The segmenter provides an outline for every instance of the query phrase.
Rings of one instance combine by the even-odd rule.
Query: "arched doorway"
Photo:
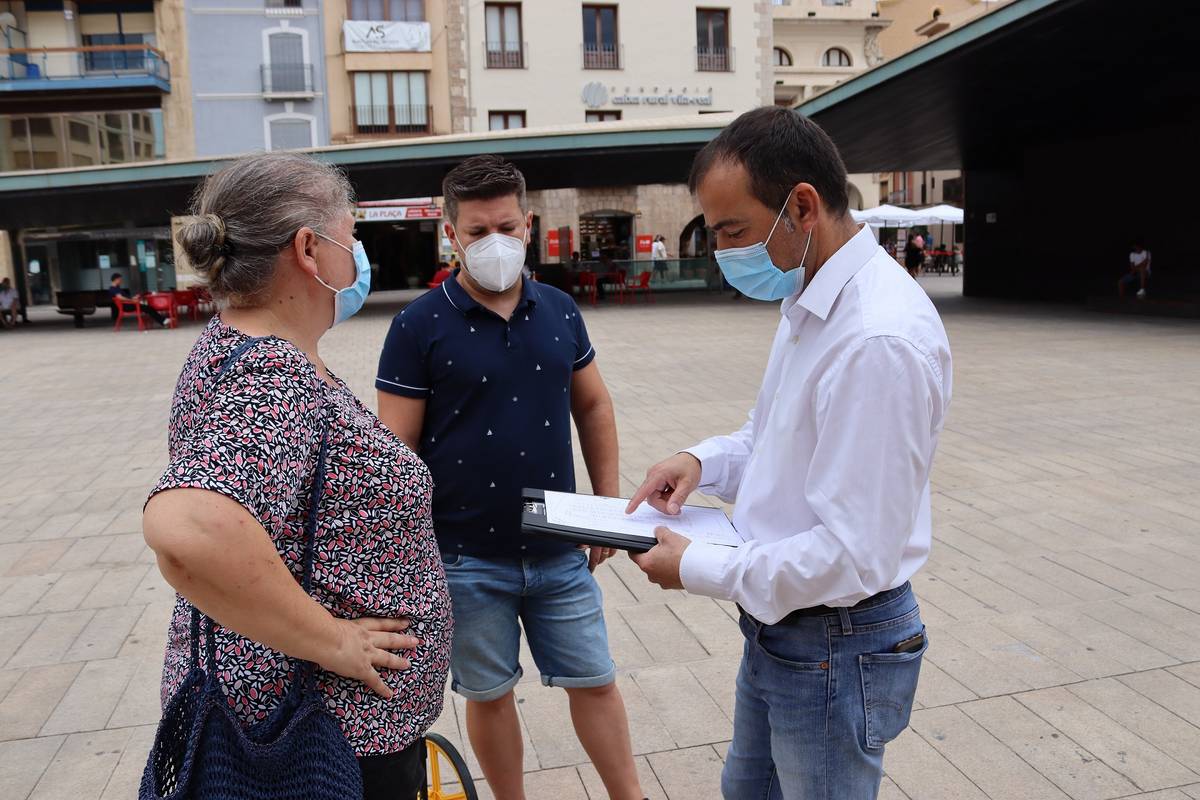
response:
[[[615,260],[627,260],[632,258],[634,241],[633,223],[634,217],[632,213],[618,210],[597,210],[580,215],[580,253],[583,260],[593,260],[605,257]]]
[[[698,215],[687,224],[680,235],[678,252],[681,258],[701,258],[708,257],[713,248],[703,215]]]
[[[863,210],[864,204],[862,193],[855,184],[847,182],[847,192],[849,204],[849,208],[853,210]]]

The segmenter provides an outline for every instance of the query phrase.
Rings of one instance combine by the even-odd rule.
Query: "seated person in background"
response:
[[[117,312],[116,298],[121,297],[127,299],[134,299],[128,289],[123,287],[123,276],[119,273],[114,273],[111,277],[111,282],[108,290],[108,294],[113,304],[113,314],[115,319]],[[144,303],[140,303],[141,313],[150,317],[154,320],[161,326],[166,326],[166,319],[160,313]]]
[[[1151,254],[1140,240],[1135,242],[1129,256],[1129,270],[1120,280],[1118,284],[1119,297],[1125,297],[1127,289],[1137,287],[1136,295],[1140,300],[1147,295],[1147,285],[1151,272]]]
[[[18,293],[12,286],[9,278],[5,277],[0,283],[0,322],[6,328],[15,328],[20,314],[20,301]]]
[[[438,269],[428,284],[429,288],[434,288],[440,286],[443,281],[450,277],[453,273],[448,263],[444,261],[440,261],[438,265]]]

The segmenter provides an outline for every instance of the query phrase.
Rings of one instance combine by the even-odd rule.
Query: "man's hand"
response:
[[[654,530],[659,543],[645,553],[631,554],[631,559],[638,565],[651,581],[664,589],[684,589],[679,572],[684,551],[690,545],[691,540],[665,527],[660,526]]]
[[[590,572],[594,572],[596,568],[606,560],[616,554],[616,549],[605,547],[584,545],[578,545],[579,549],[585,549],[589,551],[589,559],[588,568]]]
[[[698,487],[702,473],[701,463],[696,457],[688,453],[679,453],[650,468],[643,483],[631,499],[626,509],[626,514],[633,513],[644,500],[663,514],[678,515],[690,493]]]

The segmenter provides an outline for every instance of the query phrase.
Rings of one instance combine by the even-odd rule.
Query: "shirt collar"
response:
[[[868,225],[862,224],[858,232],[831,256],[821,267],[808,285],[800,292],[788,298],[782,305],[782,311],[785,316],[796,306],[802,307],[823,320],[827,318],[832,306],[845,286],[864,265],[875,255],[878,245],[873,233]]]
[[[483,306],[473,299],[458,281],[458,276],[463,267],[459,267],[445,280],[441,284],[442,289],[453,307],[464,314],[477,310],[483,309]],[[522,298],[517,308],[536,305],[538,297],[535,282],[522,275]]]

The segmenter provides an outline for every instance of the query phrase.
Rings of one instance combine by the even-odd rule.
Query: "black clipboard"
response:
[[[549,524],[546,514],[544,490],[525,488],[523,492],[522,533],[549,537],[573,544],[584,544],[615,548],[637,553],[646,552],[657,544],[657,538],[556,525]]]

